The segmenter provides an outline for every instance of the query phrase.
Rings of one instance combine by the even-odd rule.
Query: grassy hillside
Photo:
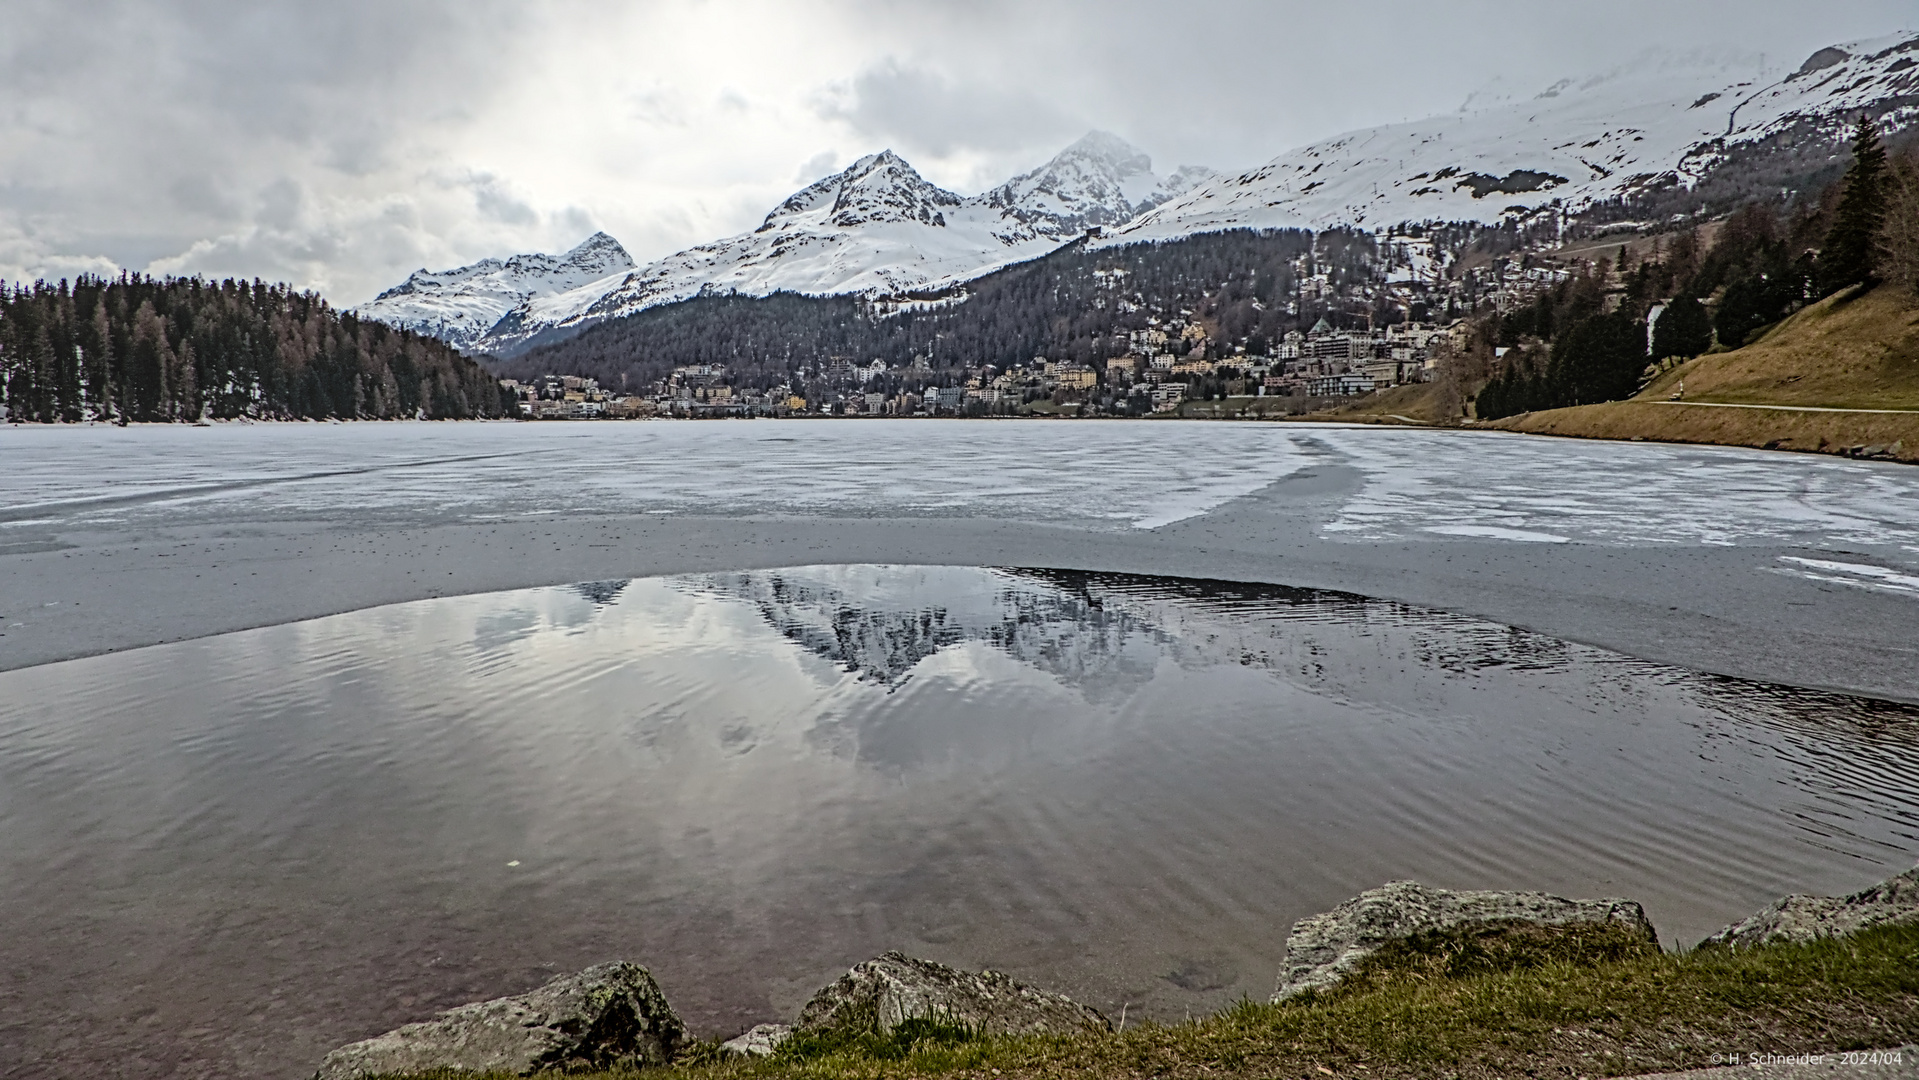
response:
[[[1458,411],[1448,402],[1435,383],[1421,383],[1392,387],[1366,396],[1350,404],[1312,415],[1308,419],[1374,423],[1402,423],[1408,421],[1430,424],[1453,424],[1459,420]]]
[[[1683,380],[1686,399],[1716,402],[1856,408],[1919,410],[1919,299],[1900,289],[1884,286],[1861,295],[1842,293],[1812,305],[1760,333],[1758,339],[1738,350],[1701,356],[1659,377],[1639,396],[1639,400],[1668,398]]]
[[[1515,415],[1487,426],[1510,430],[1585,437],[1709,443],[1839,453],[1859,447],[1900,447],[1893,457],[1919,462],[1919,298],[1899,288],[1883,286],[1865,293],[1844,292],[1810,306],[1767,329],[1742,348],[1701,356],[1662,374],[1632,400]],[[1910,414],[1787,411],[1783,409],[1719,408],[1713,404],[1911,410]]]

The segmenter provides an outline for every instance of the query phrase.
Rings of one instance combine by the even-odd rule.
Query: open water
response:
[[[1271,992],[1291,922],[1389,879],[1641,900],[1668,944],[1684,946],[1788,891],[1849,892],[1919,859],[1919,708],[1694,674],[1495,625],[1346,595],[1217,583],[985,568],[830,566],[576,585],[426,601],[0,673],[0,1056],[7,1076],[305,1076],[330,1046],[612,957],[648,963],[683,1017],[708,1036],[791,1016],[807,995],[851,964],[893,947],[966,967],[994,966],[1115,1013],[1173,1019]],[[1390,486],[1350,517],[1367,529],[1411,528]]]

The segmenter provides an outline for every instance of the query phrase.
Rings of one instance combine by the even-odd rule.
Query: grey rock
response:
[[[792,1036],[792,1030],[789,1026],[780,1024],[759,1024],[736,1038],[721,1043],[722,1053],[746,1057],[769,1057]]]
[[[995,970],[972,973],[891,951],[855,966],[835,982],[819,991],[804,1007],[795,1026],[795,1032],[889,1032],[907,1019],[928,1018],[967,1026],[984,1035],[1068,1034],[1111,1030],[1111,1025],[1101,1013],[1060,995],[1026,986]]]
[[[1919,865],[1910,870],[1843,898],[1793,894],[1703,940],[1702,946],[1750,947],[1777,941],[1805,942],[1824,937],[1841,936],[1879,925],[1919,923]]]
[[[352,1080],[371,1075],[441,1070],[508,1073],[522,1076],[549,1070],[663,1065],[673,1057],[686,1031],[644,966],[616,961],[553,979],[527,994],[460,1006],[430,1019],[334,1050],[323,1061],[314,1080]]]
[[[1656,934],[1639,903],[1623,899],[1570,900],[1541,892],[1455,891],[1428,887],[1413,881],[1397,881],[1359,894],[1333,910],[1297,921],[1288,940],[1285,965],[1272,1001],[1281,1001],[1305,991],[1329,987],[1387,942],[1430,931],[1451,929],[1475,923],[1510,921],[1553,926],[1583,923],[1617,923],[1643,933],[1647,941],[1656,941]]]

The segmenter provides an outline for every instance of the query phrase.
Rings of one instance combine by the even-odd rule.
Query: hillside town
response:
[[[1345,229],[1312,237],[1284,265],[1284,285],[1278,292],[1248,297],[1258,329],[1243,314],[1226,329],[1218,296],[1141,293],[1137,268],[1093,268],[1081,303],[1110,311],[1119,324],[1090,356],[1037,355],[1012,363],[954,365],[951,355],[916,350],[904,364],[869,356],[830,355],[772,370],[762,360],[667,364],[639,342],[613,381],[607,373],[524,373],[499,380],[525,418],[547,420],[820,416],[1139,416],[1302,413],[1339,405],[1379,390],[1433,381],[1437,359],[1468,346],[1476,319],[1517,309],[1576,274],[1594,271],[1591,252],[1576,261],[1558,257],[1558,228],[1543,226],[1533,232],[1484,232],[1468,244],[1416,227],[1389,228],[1373,234]],[[915,307],[951,311],[980,302],[964,293],[928,302],[873,299],[868,309],[881,321]],[[1227,262],[1221,277],[1259,278],[1269,267]],[[1613,292],[1624,288],[1624,274],[1609,275],[1597,267]],[[1188,407],[1239,399],[1219,407]]]
[[[1133,333],[1130,351],[1095,365],[1040,357],[1004,369],[991,365],[935,374],[923,357],[905,367],[835,357],[804,372],[803,379],[762,389],[738,387],[724,365],[682,365],[660,383],[639,389],[605,387],[589,376],[551,375],[528,381],[500,379],[528,419],[706,418],[811,415],[859,416],[1142,415],[1174,412],[1186,400],[1234,397],[1338,398],[1430,379],[1435,348],[1465,330],[1463,321],[1449,328],[1407,322],[1376,330],[1336,331],[1323,319],[1308,332],[1290,331],[1263,355],[1247,354],[1241,346],[1222,358],[1199,323],[1178,320]]]

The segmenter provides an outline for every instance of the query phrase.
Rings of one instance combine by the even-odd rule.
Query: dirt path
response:
[[[1679,400],[1675,401],[1656,401],[1651,403],[1658,405],[1748,409],[1795,412],[1919,415],[1919,410],[1905,409],[1878,409],[1783,405],[1751,404]]]

